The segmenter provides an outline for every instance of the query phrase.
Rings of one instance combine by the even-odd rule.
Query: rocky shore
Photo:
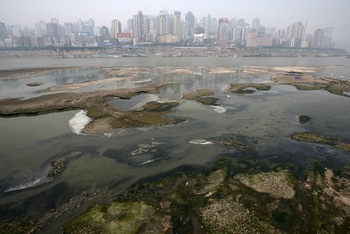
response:
[[[311,164],[305,180],[297,180],[292,169],[288,169],[281,164],[271,165],[267,168],[263,161],[257,160],[221,158],[211,169],[202,171],[194,170],[181,172],[148,182],[140,183],[127,190],[112,201],[106,202],[98,202],[101,194],[91,194],[84,192],[73,198],[65,204],[38,220],[28,217],[23,217],[10,223],[0,224],[0,233],[10,233],[21,230],[25,233],[34,233],[42,229],[52,221],[60,217],[65,212],[69,212],[68,207],[75,208],[88,200],[93,203],[88,210],[77,216],[66,225],[61,227],[61,233],[189,233],[323,233],[346,233],[350,220],[350,196],[348,192],[350,184],[348,179],[343,176],[335,176],[332,170],[326,168],[315,162]],[[242,173],[244,167],[251,167],[250,172]],[[265,168],[266,172],[258,172],[261,166]],[[349,172],[348,168],[343,168],[344,173]]]

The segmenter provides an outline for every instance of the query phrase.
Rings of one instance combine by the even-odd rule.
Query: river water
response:
[[[160,82],[168,84],[159,95],[146,95],[128,100],[115,100],[110,102],[114,107],[127,110],[139,108],[146,100],[179,100],[180,104],[167,115],[187,120],[176,125],[133,129],[133,130],[118,129],[103,135],[82,135],[77,133],[71,123],[79,120],[84,113],[80,110],[26,117],[0,118],[0,213],[3,218],[25,212],[37,217],[63,203],[82,191],[93,192],[105,188],[113,197],[138,181],[187,167],[208,167],[219,158],[224,156],[237,158],[260,159],[272,164],[291,165],[295,170],[296,176],[302,177],[305,169],[313,159],[320,160],[328,167],[336,168],[350,163],[349,153],[327,146],[292,141],[289,136],[295,131],[309,131],[336,138],[345,142],[350,142],[350,98],[334,95],[324,91],[298,91],[295,87],[286,85],[275,85],[268,91],[257,91],[251,94],[237,95],[227,92],[230,83],[269,82],[269,76],[248,75],[244,73],[244,66],[348,66],[327,68],[321,71],[320,76],[330,76],[341,79],[350,79],[350,60],[343,58],[166,58],[58,59],[40,57],[36,59],[30,58],[17,58],[0,61],[0,70],[39,67],[91,67],[79,69],[67,69],[41,76],[7,80],[0,80],[0,98],[9,97],[19,97],[28,98],[44,94],[36,92],[54,85],[75,83],[108,78],[101,76],[101,69],[96,67],[142,67],[151,69],[151,75],[147,74],[104,86],[94,85],[79,90],[126,88]],[[195,101],[180,100],[181,95],[205,86],[214,91],[219,99],[218,106],[207,106]],[[48,182],[45,178],[52,160],[76,153],[80,152],[79,157],[74,157],[67,161],[63,174]],[[243,151],[213,143],[219,137],[230,137],[249,146],[248,150]],[[159,74],[159,67],[193,67],[193,74],[183,75],[173,75]],[[237,67],[236,73],[228,74],[209,74],[205,67]],[[311,121],[304,125],[299,124],[296,118],[301,115],[311,116]],[[29,87],[24,84],[32,82],[41,82],[43,86]]]

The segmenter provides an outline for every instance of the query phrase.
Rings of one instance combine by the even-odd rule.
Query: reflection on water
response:
[[[117,98],[109,102],[109,105],[118,109],[125,111],[138,110],[142,110],[142,106],[149,102],[155,101],[159,100],[159,97],[157,95],[151,94],[140,94],[140,95],[133,97],[129,99],[123,99]]]
[[[333,95],[325,91],[300,91],[289,85],[274,85],[270,91],[256,91],[252,94],[238,95],[227,92],[229,85],[235,83],[266,82],[269,77],[248,76],[238,68],[234,73],[222,74],[211,74],[204,68],[194,68],[192,74],[181,74],[177,75],[163,74],[164,70],[154,69],[148,74],[138,74],[105,86],[104,89],[126,88],[155,83],[167,84],[158,95],[143,94],[128,100],[115,99],[109,103],[116,108],[128,110],[137,109],[147,101],[167,99],[180,101],[180,105],[172,110],[168,116],[187,119],[183,122],[172,126],[140,128],[131,130],[119,129],[112,132],[109,136],[75,135],[70,128],[69,121],[80,111],[73,111],[30,117],[4,118],[0,119],[1,136],[0,147],[0,213],[11,210],[14,203],[19,206],[13,210],[20,212],[28,212],[42,204],[42,212],[55,208],[55,202],[63,200],[85,190],[93,192],[101,188],[107,188],[112,195],[116,195],[132,184],[142,179],[165,173],[184,166],[201,167],[211,165],[214,161],[223,156],[236,158],[263,159],[268,163],[281,163],[293,166],[301,176],[311,159],[321,160],[330,168],[350,163],[349,154],[331,147],[291,141],[289,137],[294,131],[309,131],[332,137],[339,137],[345,141],[349,141],[350,129],[348,122],[350,98]],[[102,79],[101,70],[91,69],[77,69],[40,77],[43,81],[64,84]],[[67,156],[78,151],[80,156],[67,161],[63,173],[43,185],[17,192],[3,193],[19,186],[32,186],[47,173],[51,160]],[[180,100],[181,95],[203,87],[211,89],[219,99],[218,106],[206,106],[194,101]],[[215,139],[228,136],[248,146],[247,151],[216,144]],[[21,93],[31,95],[21,86],[12,86],[11,82],[2,81],[2,91],[12,87],[14,95]],[[296,116],[307,115],[312,118],[308,124],[302,125],[297,123]],[[92,85],[83,89],[101,89],[98,85]],[[13,81],[24,84],[33,78]],[[54,196],[43,196],[57,190]],[[76,78],[67,78],[71,75]]]
[[[64,69],[51,72],[48,74],[37,76],[31,76],[23,78],[17,79],[8,79],[0,80],[0,98],[11,97],[30,97],[37,96],[36,92],[46,89],[52,86],[59,85],[77,83],[86,82],[90,81],[105,78],[100,76],[102,70],[98,69]],[[32,86],[27,86],[26,84],[35,82],[42,83],[42,85],[34,87]]]

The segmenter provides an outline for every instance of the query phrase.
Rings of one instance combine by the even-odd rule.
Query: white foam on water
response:
[[[154,159],[148,160],[144,162],[139,164],[141,167],[141,165],[145,165],[151,163],[160,159],[161,158],[158,158]]]
[[[215,112],[219,113],[223,113],[227,111],[227,108],[226,108],[222,106],[212,106]]]
[[[6,191],[3,192],[7,193],[5,192],[10,192],[17,191],[25,189],[36,186],[37,185],[44,179],[47,177],[45,175],[44,177],[37,179],[33,181],[28,182],[20,185],[15,186],[6,190]]]
[[[83,110],[82,110],[75,114],[73,118],[69,120],[69,124],[73,132],[77,134],[80,134],[83,129],[84,129],[86,125],[92,121],[92,119],[91,118],[87,116],[87,112]]]
[[[189,141],[190,144],[197,144],[202,145],[213,144],[215,143],[202,139],[197,139]]]

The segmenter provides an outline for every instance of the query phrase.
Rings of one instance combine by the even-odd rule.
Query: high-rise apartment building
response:
[[[332,36],[334,29],[333,27],[326,27],[328,28],[321,29],[317,29],[313,34],[312,47],[315,48],[331,48],[332,46]]]
[[[256,29],[254,30],[259,31],[260,25],[261,27],[260,20],[258,18],[254,18],[252,22],[252,29]]]
[[[146,41],[146,36],[149,32],[150,34],[150,26],[151,28],[150,21],[150,17],[147,15],[143,15],[143,13],[142,11],[138,11],[138,14],[134,15],[133,18],[132,25],[132,29],[133,37],[137,39],[138,41],[142,42]]]
[[[122,28],[121,23],[119,20],[115,19],[113,19],[111,23],[110,36],[112,39],[116,39],[117,38],[117,34],[122,32]]]
[[[0,22],[0,40],[3,40],[7,38],[8,36],[8,35],[5,23]]]
[[[254,29],[250,29],[247,33],[247,40],[246,47],[257,47],[257,31]]]
[[[195,18],[192,12],[190,10],[186,15],[185,19],[187,23],[186,26],[187,26],[186,29],[186,36],[189,37],[193,38],[195,31]]]
[[[287,38],[289,47],[296,48],[300,48],[303,40],[305,29],[304,25],[300,22],[293,24],[287,28],[286,37]]]
[[[228,18],[221,18],[219,19],[218,30],[218,34],[217,38],[218,44],[223,45],[229,44],[228,43],[228,30],[229,32],[228,25]]]
[[[181,35],[182,33],[182,28],[181,15],[181,11],[174,11],[174,16],[173,14],[170,30],[170,32],[175,35]]]
[[[157,22],[157,35],[160,36],[167,35],[169,32],[168,28],[169,30],[168,24],[169,26],[168,13],[165,11],[160,11]]]

